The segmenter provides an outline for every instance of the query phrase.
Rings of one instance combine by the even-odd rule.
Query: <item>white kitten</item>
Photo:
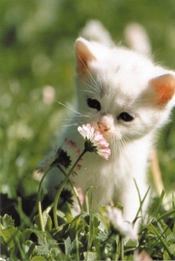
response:
[[[85,193],[90,186],[94,186],[92,201],[94,210],[98,211],[99,204],[106,205],[112,202],[120,202],[124,207],[124,218],[129,221],[132,222],[140,205],[140,201],[135,181],[139,189],[140,197],[142,200],[149,188],[146,172],[149,158],[150,150],[154,141],[155,132],[167,122],[172,108],[175,104],[175,73],[158,66],[154,65],[152,61],[141,55],[127,49],[115,47],[111,49],[96,42],[90,42],[80,37],[76,42],[77,72],[77,110],[80,114],[74,113],[70,125],[73,125],[67,128],[60,143],[61,145],[65,138],[74,141],[82,151],[84,147],[84,142],[77,130],[78,126],[89,122],[94,128],[102,133],[110,145],[111,155],[108,161],[93,153],[89,153],[85,155],[81,163],[81,167],[77,174],[71,177],[72,181]],[[50,195],[53,197],[56,191],[56,186],[64,177],[56,168],[48,176],[48,181],[47,185]],[[143,213],[147,210],[148,196],[143,205]]]

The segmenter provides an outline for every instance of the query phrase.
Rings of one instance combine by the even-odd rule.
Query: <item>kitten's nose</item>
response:
[[[107,131],[109,130],[109,128],[106,124],[99,122],[98,121],[98,125],[100,133],[102,134]]]

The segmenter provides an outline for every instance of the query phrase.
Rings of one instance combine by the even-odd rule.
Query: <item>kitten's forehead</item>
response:
[[[105,107],[105,110],[109,112],[116,112],[116,110],[120,111],[129,109],[132,105],[133,106],[136,99],[135,98],[133,95],[125,94],[118,89],[116,90],[115,90],[108,92],[109,91],[108,89],[105,94],[105,90],[102,97],[103,103]],[[105,102],[108,101],[107,103]]]
[[[133,95],[139,93],[146,88],[148,83],[152,76],[153,70],[153,64],[147,59],[131,51],[121,49],[121,50],[114,49],[107,55],[106,55],[105,59],[99,62],[92,64],[94,71],[94,75],[96,75],[99,85],[104,87],[100,89],[102,93],[107,93],[113,91],[113,93],[118,92],[126,96]]]

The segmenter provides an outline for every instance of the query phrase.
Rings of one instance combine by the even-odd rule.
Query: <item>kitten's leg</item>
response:
[[[123,205],[124,209],[123,213],[125,221],[133,222],[136,217],[136,216],[138,212],[137,220],[134,225],[134,226],[137,232],[139,228],[139,225],[142,221],[144,218],[149,201],[150,196],[149,194],[151,193],[146,194],[149,188],[146,184],[146,183],[141,180],[137,181],[137,186],[135,183],[134,180],[130,180],[126,186],[125,185],[125,190],[123,194],[122,196],[121,194],[121,204]],[[141,201],[142,201],[145,195],[146,195],[143,205],[141,205]],[[141,208],[139,212],[138,214],[139,207],[140,208]],[[137,189],[136,186],[138,187]]]

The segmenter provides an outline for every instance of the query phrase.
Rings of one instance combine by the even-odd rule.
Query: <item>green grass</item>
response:
[[[133,260],[136,256],[146,253],[154,260],[174,260],[175,256],[175,226],[174,222],[175,216],[175,211],[174,198],[172,198],[172,203],[169,204],[169,210],[164,210],[162,201],[165,194],[163,191],[160,198],[155,198],[150,207],[148,216],[144,217],[144,222],[141,227],[138,235],[138,239],[130,240],[129,236],[125,236],[119,231],[121,230],[109,221],[106,207],[101,206],[99,213],[93,213],[91,209],[92,192],[90,189],[85,196],[87,211],[82,210],[75,216],[73,213],[73,208],[70,200],[67,195],[73,196],[68,192],[60,194],[63,191],[66,178],[58,190],[54,202],[48,202],[47,194],[41,203],[42,182],[40,184],[36,198],[23,198],[18,196],[17,201],[11,200],[4,196],[3,200],[6,201],[5,210],[13,215],[14,219],[7,214],[0,218],[0,227],[1,257],[5,260]],[[63,202],[57,206],[60,196]],[[27,213],[24,204],[28,204]],[[28,202],[33,202],[32,206]],[[58,166],[62,163],[57,162]],[[73,169],[68,172],[71,174]]]
[[[174,233],[174,209],[173,200],[170,199],[170,210],[166,212],[158,202],[162,200],[155,199],[150,210],[150,216],[140,232],[138,242],[134,244],[122,237],[117,232],[112,230],[109,223],[102,214],[82,213],[79,217],[73,218],[68,208],[65,215],[60,211],[61,225],[57,231],[51,223],[50,215],[46,213],[47,229],[47,240],[45,244],[43,233],[39,228],[37,218],[33,219],[30,215],[34,205],[38,205],[36,197],[38,187],[38,180],[34,179],[33,173],[38,163],[56,142],[57,136],[65,123],[66,111],[59,103],[71,102],[74,94],[74,41],[87,20],[93,18],[100,19],[111,33],[115,41],[120,41],[124,42],[123,31],[127,23],[137,21],[144,25],[148,32],[152,44],[154,59],[173,69],[175,68],[174,47],[175,36],[174,32],[175,16],[175,0],[162,1],[158,0],[135,1],[127,0],[93,1],[65,0],[53,1],[35,0],[25,1],[21,0],[13,1],[0,0],[1,41],[0,50],[1,59],[0,64],[0,156],[0,185],[1,199],[6,207],[1,209],[2,217],[5,213],[12,216],[13,221],[7,216],[1,218],[1,222],[9,232],[0,238],[2,245],[2,253],[13,260],[20,260],[31,259],[35,256],[42,256],[39,260],[50,259],[52,254],[54,259],[71,260],[80,258],[85,259],[120,259],[124,253],[125,259],[132,259],[134,249],[144,250],[155,259],[173,259],[175,242]],[[166,190],[170,198],[175,187],[175,138],[174,134],[175,122],[175,112],[173,112],[171,122],[161,131],[157,146],[160,165]],[[51,104],[46,104],[43,99],[43,88],[49,85],[55,89],[55,101]],[[35,216],[37,211],[33,210]]]

